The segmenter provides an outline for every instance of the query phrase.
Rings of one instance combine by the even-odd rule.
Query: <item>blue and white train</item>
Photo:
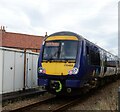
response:
[[[83,87],[84,88],[93,88],[98,86],[101,85],[107,81],[112,80],[116,80],[118,77],[120,73],[120,63],[117,56],[115,56],[91,42],[79,35],[75,33],[71,32],[58,32],[46,37],[42,45],[38,61],[38,85],[43,87],[44,88],[48,91],[54,94],[58,94],[73,93],[79,90],[81,91]]]

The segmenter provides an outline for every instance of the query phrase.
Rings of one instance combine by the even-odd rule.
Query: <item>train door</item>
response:
[[[90,46],[87,42],[86,44],[86,62],[85,60],[86,65],[85,63],[86,73],[87,77],[88,77],[92,74],[91,67],[90,61],[91,63],[90,54]]]
[[[100,55],[99,48],[98,48],[95,46],[91,45],[87,45],[86,48],[86,54],[87,58],[86,56],[88,67],[88,71],[89,75],[94,76],[98,76],[100,73]]]
[[[106,73],[107,69],[107,57],[105,53],[104,55],[104,59],[105,57],[104,62],[104,75]]]

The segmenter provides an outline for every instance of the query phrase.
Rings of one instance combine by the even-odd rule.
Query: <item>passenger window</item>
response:
[[[86,55],[88,62],[88,64],[93,65],[99,65],[100,67],[100,52],[99,51],[95,51],[88,46],[86,46]]]
[[[93,65],[100,65],[100,55],[99,51],[96,51],[96,52],[92,50],[90,50],[90,64]]]

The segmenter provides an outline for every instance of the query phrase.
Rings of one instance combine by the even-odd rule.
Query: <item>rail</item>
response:
[[[73,100],[72,100],[69,102],[56,108],[51,111],[52,112],[61,112],[67,108],[73,105],[75,105],[75,104],[80,102],[81,98],[77,98]]]
[[[92,92],[88,92],[87,94],[83,94],[70,98],[72,97],[63,97],[65,98],[61,97],[57,97],[55,96],[51,98],[49,98],[45,100],[32,104],[31,104],[27,106],[23,107],[13,110],[9,111],[12,112],[23,112],[34,111],[38,110],[42,111],[43,110],[47,110],[51,112],[60,112],[65,110],[69,108],[67,107],[69,107],[78,103],[81,103],[87,100],[90,96],[94,95],[93,91],[90,91]]]
[[[30,110],[34,107],[36,107],[43,104],[44,103],[48,102],[56,98],[55,95],[54,97],[48,98],[46,99],[35,103],[22,107],[12,110],[8,111],[11,112],[24,112],[25,110],[25,112]]]

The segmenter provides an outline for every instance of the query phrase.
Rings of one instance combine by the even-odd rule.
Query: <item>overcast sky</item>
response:
[[[38,35],[45,35],[45,32],[49,32],[47,33],[49,34],[60,31],[71,31],[77,33],[81,35],[87,39],[95,43],[101,47],[112,53],[117,55],[118,53],[118,1],[120,0],[0,0],[0,25],[4,25],[6,27],[6,31],[11,32],[23,33],[27,34]]]

